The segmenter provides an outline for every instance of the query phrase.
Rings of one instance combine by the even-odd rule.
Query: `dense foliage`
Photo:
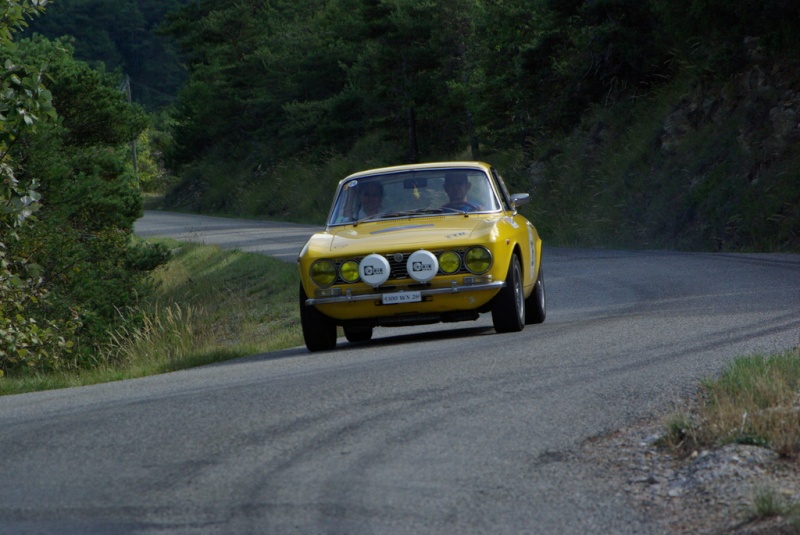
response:
[[[662,152],[660,138],[672,114],[686,105],[678,91],[705,91],[707,99],[723,101],[732,81],[754,67],[775,70],[796,56],[798,45],[793,26],[800,17],[800,4],[786,0],[764,2],[703,0],[446,0],[433,3],[425,0],[257,0],[230,2],[194,0],[170,16],[165,32],[176,40],[187,60],[188,80],[178,97],[171,164],[183,174],[184,182],[168,199],[171,205],[203,210],[320,220],[326,210],[318,198],[346,171],[373,165],[453,158],[481,158],[506,164],[507,178],[519,188],[530,188],[529,179],[539,179],[542,202],[531,206],[549,218],[552,205],[571,219],[557,219],[563,239],[588,243],[703,248],[760,248],[758,236],[765,231],[780,235],[768,247],[797,246],[800,228],[790,217],[800,203],[798,192],[785,184],[797,151],[782,152],[777,162],[763,153],[748,159],[722,137],[709,138],[709,147],[699,148],[687,134],[702,131],[710,121],[723,121],[722,115],[691,116],[689,130]],[[735,128],[736,115],[754,107],[747,98],[758,96],[758,117],[762,122],[782,97],[765,93],[738,95],[736,104],[726,100],[727,126]],[[789,190],[788,208],[775,206],[760,188],[742,194],[731,185],[743,180]],[[672,205],[657,196],[691,159],[684,150],[705,161],[691,163],[698,173],[669,194],[680,199]],[[620,143],[632,126],[649,130],[638,149]],[[757,221],[772,216],[781,220],[779,230]],[[728,181],[709,178],[708,167],[730,176]],[[543,177],[531,177],[529,167],[544,165]],[[784,178],[768,176],[769,169],[778,169]],[[781,86],[793,84],[785,78],[773,81]],[[712,207],[722,198],[728,199],[719,210]],[[662,204],[648,209],[651,197]],[[784,140],[792,147],[794,132]]]
[[[54,0],[47,5],[47,15],[33,20],[24,35],[39,33],[52,40],[65,36],[73,37],[74,55],[76,59],[85,61],[92,66],[111,71],[119,69],[130,78],[131,93],[134,100],[151,110],[171,103],[178,89],[183,82],[185,73],[174,48],[169,41],[158,34],[157,30],[166,13],[184,4],[188,0]]]
[[[10,149],[25,131],[34,129],[37,122],[55,119],[50,94],[42,83],[42,71],[34,67],[19,65],[12,60],[11,54],[17,50],[13,39],[14,33],[25,27],[29,18],[43,12],[42,2],[8,2],[0,11],[0,50],[7,59],[0,70],[0,377],[5,369],[29,362],[44,360],[56,360],[69,351],[70,345],[61,334],[72,326],[51,321],[41,324],[25,314],[26,309],[37,304],[47,294],[41,280],[39,266],[8,252],[8,245],[19,239],[17,232],[40,207],[39,201],[41,197],[35,181],[21,182],[16,176]]]
[[[146,283],[145,274],[166,258],[163,249],[131,243],[133,223],[141,214],[141,196],[128,159],[128,144],[147,126],[147,116],[139,107],[130,105],[118,88],[120,80],[75,60],[69,43],[39,38],[14,42],[13,34],[45,1],[12,1],[0,21],[0,46],[6,59],[0,90],[0,163],[2,167],[0,260],[0,370],[6,372],[22,369],[47,370],[79,367],[93,362],[97,347],[108,340],[109,330],[119,323],[121,309],[133,303]]]
[[[358,138],[375,131],[404,146],[404,159],[414,161],[481,145],[489,151],[535,143],[541,138],[576,127],[590,105],[606,105],[653,89],[674,74],[677,62],[702,53],[709,55],[696,61],[717,62],[723,53],[732,65],[744,53],[743,40],[755,28],[768,44],[782,47],[799,8],[788,2],[776,2],[766,10],[743,1],[720,5],[710,0],[679,3],[668,1],[605,0],[589,2],[554,0],[450,0],[435,2],[416,0],[332,0],[222,2],[197,0],[171,15],[167,32],[178,42],[189,63],[189,82],[180,95],[177,164],[195,161],[216,150],[248,153],[257,148],[267,158],[285,158],[305,149],[348,149]]]

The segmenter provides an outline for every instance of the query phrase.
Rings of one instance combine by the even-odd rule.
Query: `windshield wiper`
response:
[[[368,215],[364,217],[353,222],[353,226],[357,226],[361,223],[375,218],[381,217],[385,217],[386,213],[375,213],[377,214]]]
[[[354,222],[353,225],[356,226],[360,223],[369,220],[377,218],[391,218],[417,215],[440,214],[445,213],[446,209],[438,208],[418,208],[420,209],[385,212],[366,216]]]

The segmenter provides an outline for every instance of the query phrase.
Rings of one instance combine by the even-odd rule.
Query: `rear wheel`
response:
[[[301,283],[299,293],[299,302],[301,322],[304,340],[309,351],[317,351],[334,349],[336,345],[337,335],[335,322],[320,312],[313,306],[309,306],[305,304],[307,298]]]
[[[525,324],[525,301],[522,284],[522,273],[518,257],[515,253],[511,259],[506,280],[506,285],[494,298],[492,309],[492,317],[494,328],[498,333],[515,332],[521,331]]]
[[[373,327],[350,327],[346,325],[343,328],[346,339],[351,343],[364,342],[371,340],[373,333]]]
[[[540,264],[539,273],[531,295],[525,301],[525,308],[526,312],[525,321],[526,324],[537,324],[545,322],[546,312],[546,303],[543,270]]]

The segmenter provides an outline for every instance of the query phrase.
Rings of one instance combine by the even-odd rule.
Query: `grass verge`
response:
[[[663,443],[678,453],[689,453],[698,449],[734,443],[756,445],[770,448],[785,458],[797,458],[800,454],[800,347],[783,353],[767,356],[759,355],[735,359],[718,378],[701,382],[696,411],[692,414],[679,414],[668,416]]]
[[[661,443],[681,458],[703,449],[711,449],[733,443],[759,446],[773,450],[783,458],[795,461],[800,457],[800,347],[776,355],[743,357],[734,360],[718,378],[706,380],[701,383],[697,402],[692,410],[667,416]],[[794,503],[770,488],[764,488],[755,494],[747,516],[751,520],[759,520],[777,516],[787,517],[800,531],[800,504]]]
[[[297,310],[297,289],[299,282],[296,266],[264,255],[223,250],[216,246],[182,243],[166,239],[158,241],[173,249],[172,260],[154,273],[155,291],[135,308],[119,312],[132,320],[125,322],[127,326],[114,333],[111,341],[98,355],[94,369],[75,372],[3,378],[0,382],[0,395],[86,385],[147,376],[300,345],[303,341]]]

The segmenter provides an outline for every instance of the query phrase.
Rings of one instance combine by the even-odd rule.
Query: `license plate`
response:
[[[421,293],[418,291],[407,291],[409,292],[388,293],[382,295],[382,304],[397,304],[417,302],[421,302]]]

